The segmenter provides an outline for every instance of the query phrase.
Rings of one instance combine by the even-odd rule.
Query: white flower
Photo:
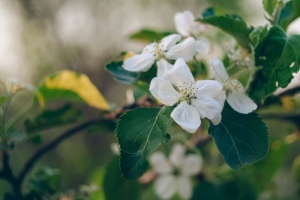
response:
[[[244,87],[242,85],[239,81],[233,78],[229,77],[229,76],[224,66],[224,64],[218,59],[216,58],[211,61],[211,65],[215,73],[215,77],[217,81],[218,81],[223,85],[227,95],[227,101],[230,106],[236,111],[240,113],[247,114],[251,112],[257,108],[257,106],[245,93]]]
[[[227,54],[231,62],[236,66],[240,66],[248,68],[255,66],[255,64],[253,56],[246,51],[245,49],[244,53],[240,48],[236,48],[236,44],[233,40],[233,42],[229,42],[225,44],[225,47],[228,52]]]
[[[213,50],[211,42],[206,38],[205,37],[201,37],[199,38],[198,39],[195,44],[196,47],[196,51],[201,54],[206,55],[210,53],[211,51],[212,53],[212,48]]]
[[[195,44],[195,38],[190,37],[181,42],[177,44],[176,43],[180,41],[182,37],[177,34],[173,34],[163,38],[159,43],[155,42],[148,45],[143,49],[142,54],[138,54],[126,59],[123,64],[124,68],[129,71],[140,72],[138,71],[144,72],[149,70],[149,69],[154,63],[157,59],[157,63],[158,71],[162,67],[160,61],[168,62],[164,58],[170,59],[171,60],[175,60],[179,58],[183,58],[186,62],[191,60],[196,53]]]
[[[149,161],[154,170],[158,175],[158,177],[154,184],[155,192],[160,198],[164,199],[168,199],[172,197],[176,192],[184,199],[189,199],[192,194],[192,183],[189,176],[195,175],[199,173],[202,167],[203,160],[200,156],[195,154],[191,154],[185,155],[185,148],[180,144],[175,144],[172,149],[169,159],[168,160],[162,152],[155,152],[149,156]]]
[[[197,130],[201,123],[201,118],[207,118],[211,120],[221,113],[223,106],[216,98],[220,98],[222,90],[222,85],[216,81],[212,80],[202,80],[195,82],[192,73],[186,64],[183,59],[179,58],[175,63],[171,70],[170,70],[165,74],[164,78],[160,77],[155,77],[150,84],[150,91],[152,95],[165,105],[172,106],[177,103],[180,104],[172,111],[171,116],[182,128],[188,132],[193,133]],[[217,124],[221,121],[213,120],[213,124]]]
[[[192,36],[194,37],[199,34],[203,32],[206,28],[207,27],[203,24],[198,22],[195,22],[195,19],[193,15],[190,11],[183,11],[185,12],[177,13],[175,15],[174,20],[177,32],[186,37]]]

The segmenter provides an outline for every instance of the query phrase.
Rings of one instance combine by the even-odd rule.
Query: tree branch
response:
[[[85,122],[67,131],[39,150],[27,161],[18,178],[18,182],[19,182],[21,186],[25,178],[28,173],[33,167],[38,160],[44,155],[55,148],[62,142],[80,131],[83,130],[88,127],[104,121],[112,120],[116,120],[117,119],[125,112],[130,109],[136,108],[139,107],[150,107],[157,106],[156,104],[152,104],[152,101],[146,96],[142,96],[138,101],[133,103],[134,104],[126,105],[110,113],[105,114],[103,117],[98,119]]]

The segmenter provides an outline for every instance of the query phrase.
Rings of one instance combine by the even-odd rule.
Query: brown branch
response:
[[[297,87],[287,90],[275,96],[278,96],[276,97],[290,96],[294,95],[299,92],[300,92],[300,86],[297,86]]]

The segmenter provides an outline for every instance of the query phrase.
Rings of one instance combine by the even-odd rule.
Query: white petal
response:
[[[192,99],[192,106],[194,106],[197,110],[199,113],[201,117],[201,119],[204,118],[213,119],[217,114],[222,112],[223,106],[216,100],[212,97],[208,95],[200,95],[202,96],[197,96],[197,99]]]
[[[181,175],[183,176],[178,177],[176,181],[177,181],[177,187],[178,187],[177,189],[179,193],[180,196],[184,199],[190,199],[192,195],[192,191],[193,187],[192,188],[192,183],[189,177],[187,176]]]
[[[228,95],[227,100],[228,104],[236,111],[240,113],[247,114],[251,112],[257,108],[257,106],[246,94],[241,92],[236,92],[234,91]]]
[[[174,20],[177,32],[186,37],[190,36],[192,23],[194,22],[194,18],[193,14],[189,11],[184,11],[186,12],[176,13],[174,19]]]
[[[157,77],[160,77],[164,78],[167,72],[170,71],[173,67],[173,65],[168,62],[164,59],[160,59],[156,64],[157,64]]]
[[[149,162],[153,168],[155,172],[160,173],[171,173],[172,171],[172,166],[171,168],[170,164],[166,158],[165,154],[161,152],[153,152],[149,157]]]
[[[220,94],[220,95],[215,98],[222,106],[223,108],[224,106],[224,105],[226,98],[226,93],[223,89]]]
[[[224,65],[222,61],[221,61],[217,58],[216,58],[212,60],[210,64],[211,64],[213,71],[214,71],[216,80],[223,84],[224,84],[224,80],[227,80],[229,77]]]
[[[142,54],[150,54],[154,55],[156,51],[156,47],[157,43],[155,42],[152,43],[148,45],[143,49]]]
[[[173,146],[171,152],[169,158],[170,156],[170,160],[174,165],[175,166],[179,166],[180,162],[181,163],[186,151],[185,147],[182,144],[178,143],[174,145]]]
[[[182,95],[176,91],[170,83],[164,79],[160,77],[157,77],[153,78],[150,84],[150,88],[149,89],[152,95],[162,103],[165,105],[172,106],[176,103],[178,102]]]
[[[171,116],[174,120],[177,123],[186,131],[190,133],[194,133],[199,127],[201,123],[200,117],[198,112],[193,106],[189,105],[188,105],[186,101],[183,101],[172,111]]]
[[[139,72],[140,71],[144,72],[149,70],[149,68],[153,65],[155,61],[155,57],[153,55],[149,54],[137,54],[139,55],[135,55],[125,60],[123,64],[124,69],[128,70],[129,71]]]
[[[172,69],[166,73],[165,78],[167,80],[172,84],[178,87],[180,87],[178,86],[184,87],[184,85],[190,83],[194,83],[194,78],[190,70],[187,65],[183,59],[179,58],[175,63]]]
[[[217,125],[221,122],[222,118],[222,114],[220,113],[219,113],[213,118],[209,120],[214,124],[212,125]]]
[[[204,37],[200,37],[196,42],[195,47],[196,45],[196,51],[201,54],[209,54],[212,50],[212,46],[209,40]]]
[[[200,80],[196,82],[195,86],[197,89],[197,91],[196,95],[198,96],[203,95],[209,95],[215,98],[216,98],[221,94],[223,87],[224,86],[217,81],[213,80]]]
[[[196,52],[195,41],[195,39],[191,37],[188,38],[182,42],[174,46],[165,54],[168,59],[171,59],[175,60],[179,58],[183,58],[186,62],[190,61],[192,59]]]
[[[182,37],[178,34],[171,34],[171,35],[164,37],[161,41],[159,45],[160,45],[160,49],[164,50],[168,50],[173,47],[176,43],[180,41]]]
[[[193,154],[188,154],[183,160],[181,170],[183,174],[188,175],[195,175],[199,173],[201,171],[203,163],[203,159],[199,155]]]
[[[174,194],[177,188],[176,187],[176,178],[171,175],[163,175],[165,176],[158,177],[155,182],[154,189],[155,187],[155,192],[159,197],[163,199],[167,199],[171,198]]]

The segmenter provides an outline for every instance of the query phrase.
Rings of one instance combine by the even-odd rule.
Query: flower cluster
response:
[[[221,113],[227,95],[227,101],[232,108],[238,112],[245,114],[249,113],[256,109],[256,105],[245,93],[244,86],[237,80],[229,76],[223,64],[220,60],[216,59],[211,60],[211,65],[215,73],[215,80],[201,80],[195,81],[187,63],[192,60],[197,52],[203,56],[211,52],[212,47],[208,39],[202,36],[198,37],[206,29],[206,25],[196,22],[193,15],[189,10],[181,13],[177,13],[174,18],[176,29],[179,34],[172,34],[164,38],[159,42],[154,42],[146,46],[141,53],[126,59],[123,64],[125,70],[137,72],[144,72],[150,69],[156,61],[157,71],[157,77],[153,78],[150,84],[150,93],[163,104],[169,106],[176,106],[171,115],[174,121],[182,127],[186,132],[193,133],[198,129],[201,124],[201,119],[207,118],[215,125],[219,124],[222,118]],[[235,59],[242,60],[238,57],[230,56]],[[229,55],[234,54],[229,51]]]
[[[192,194],[192,183],[190,177],[197,174],[201,171],[203,161],[201,156],[197,154],[185,154],[186,150],[181,144],[175,144],[172,149],[168,160],[164,153],[158,151],[150,155],[149,161],[153,169],[158,175],[158,177],[155,181],[154,186],[155,192],[160,198],[165,199],[170,199],[173,195],[177,193],[184,199],[189,199]]]

